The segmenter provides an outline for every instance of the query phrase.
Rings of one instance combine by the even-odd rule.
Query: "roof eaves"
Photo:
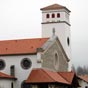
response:
[[[83,78],[79,76],[77,76],[78,78],[88,83],[88,81],[87,81]]]
[[[17,78],[13,78],[7,77],[0,77],[0,79],[10,79],[8,80],[12,79],[13,80],[17,80]]]
[[[63,77],[63,75],[61,75],[58,71],[58,74],[60,74],[64,79],[69,82],[69,84],[71,84],[73,80],[71,81],[71,83],[70,83],[70,81],[68,80],[65,77]],[[75,76],[75,73],[73,77]],[[73,78],[72,78],[73,79]]]
[[[18,53],[6,54],[0,54],[0,56],[9,56],[20,55],[36,55],[37,53],[38,52],[35,52],[31,53]]]

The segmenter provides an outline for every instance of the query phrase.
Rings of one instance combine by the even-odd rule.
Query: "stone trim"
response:
[[[43,22],[40,24],[48,24],[59,23],[65,23],[70,26],[71,26],[68,22],[64,21],[59,21],[55,22]]]

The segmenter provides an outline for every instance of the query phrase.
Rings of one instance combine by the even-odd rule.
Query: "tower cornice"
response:
[[[65,21],[58,21],[56,22],[43,22],[40,24],[49,24],[60,23],[65,23],[70,26],[72,25]]]

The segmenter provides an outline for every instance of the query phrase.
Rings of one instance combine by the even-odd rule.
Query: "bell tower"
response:
[[[67,55],[70,60],[71,58],[71,51],[70,36],[70,24],[69,20],[70,10],[69,10],[64,6],[58,4],[54,4],[43,8],[41,8],[42,14],[42,24],[41,22],[42,26],[42,37],[51,37],[52,35],[52,29],[55,28],[55,32],[56,36],[58,36],[59,39]]]

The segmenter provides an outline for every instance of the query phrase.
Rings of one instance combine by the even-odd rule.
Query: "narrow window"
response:
[[[70,45],[70,41],[69,37],[67,37],[67,41],[68,47]]]
[[[55,65],[57,65],[58,61],[58,56],[59,55],[55,54]]]
[[[88,88],[88,86],[85,86],[85,88]]]
[[[11,76],[15,76],[15,66],[13,64],[10,68],[10,72]]]
[[[57,13],[57,18],[60,18],[60,13]]]
[[[52,14],[52,18],[55,18],[55,14]]]
[[[50,18],[50,15],[48,14],[47,13],[46,18]]]
[[[11,84],[11,88],[14,88],[13,81]]]

